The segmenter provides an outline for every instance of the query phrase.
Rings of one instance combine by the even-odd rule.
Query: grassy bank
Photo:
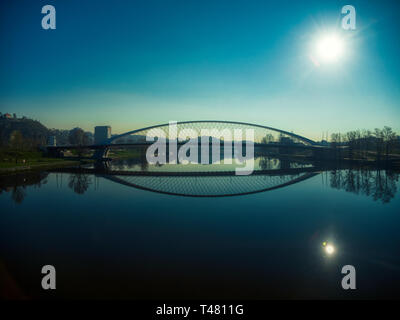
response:
[[[35,170],[43,170],[55,168],[73,166],[77,165],[81,162],[79,161],[64,160],[60,159],[59,161],[48,161],[34,162],[22,165],[15,166],[15,164],[12,166],[11,164],[5,163],[0,163],[0,175],[4,174],[8,174],[17,172]]]
[[[8,150],[6,151],[2,150],[0,153],[0,174],[5,174],[23,171],[32,170],[44,170],[44,169],[76,165],[81,162],[78,160],[69,160],[54,158],[45,157],[41,152],[35,151],[12,151]]]

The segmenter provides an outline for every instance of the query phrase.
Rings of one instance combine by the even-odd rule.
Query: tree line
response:
[[[379,200],[385,203],[390,202],[395,196],[397,192],[397,185],[399,178],[399,173],[389,170],[369,170],[360,168],[358,169],[335,170],[329,171],[330,179],[330,187],[337,189],[341,189],[353,193],[372,197],[375,201]]]
[[[336,151],[336,155],[341,158],[345,156],[349,157],[351,159],[357,159],[374,160],[378,161],[387,160],[393,155],[400,155],[400,141],[398,136],[391,127],[386,126],[382,129],[377,128],[373,131],[367,130],[358,130],[350,131],[344,134],[340,133],[332,133],[331,138],[329,142],[331,147]],[[346,149],[343,148],[345,145]]]
[[[49,136],[55,136],[58,144],[65,145],[67,144],[81,146],[90,144],[92,138],[89,133],[80,128],[75,128],[71,130],[66,130],[48,129],[38,121],[23,118],[15,120],[0,119],[0,162],[6,162],[15,161],[15,163],[28,158],[40,158],[44,150],[42,147],[47,145],[47,143]],[[86,151],[82,148],[79,148],[76,152],[80,155]]]
[[[38,134],[34,134],[30,135],[25,133],[21,130],[16,129],[6,134],[2,134],[4,130],[0,127],[0,150],[21,151],[38,151],[40,147],[46,145],[49,134],[44,133]],[[67,139],[63,139],[63,144],[78,145],[76,146],[91,144],[90,137],[80,128],[76,128],[68,131]]]

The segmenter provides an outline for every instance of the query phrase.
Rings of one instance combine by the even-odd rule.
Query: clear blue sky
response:
[[[207,119],[240,120],[267,125],[298,133],[316,139],[321,138],[322,131],[330,133],[360,128],[371,129],[388,125],[400,133],[400,1],[234,1],[193,1],[189,0],[175,1],[70,0],[44,1],[3,0],[0,5],[0,111],[24,115],[39,120],[49,127],[69,129],[78,126],[91,131],[95,125],[111,125],[115,133],[174,120],[196,120]],[[317,67],[309,57],[320,34],[334,28],[346,41],[345,52],[338,61]],[[352,3],[357,13],[357,31],[340,31],[341,6]],[[57,30],[43,30],[41,26],[41,7],[46,4],[54,4],[57,14]]]

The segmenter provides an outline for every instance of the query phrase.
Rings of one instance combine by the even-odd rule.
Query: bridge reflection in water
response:
[[[112,161],[104,166],[104,162],[100,162],[97,166],[63,169],[57,171],[80,174],[92,174],[116,183],[135,188],[164,194],[195,197],[219,197],[244,195],[268,191],[288,186],[308,179],[318,174],[318,170],[309,163],[300,163],[286,159],[281,159],[266,157],[260,157],[255,160],[255,169],[251,175],[243,176],[235,174],[235,164],[225,165],[211,163],[206,165],[196,164],[183,165],[181,164],[149,165],[143,157],[137,157],[131,159]]]
[[[220,197],[246,195],[278,189],[301,183],[317,175],[321,175],[321,181],[325,186],[364,196],[371,197],[384,203],[390,202],[396,196],[399,173],[392,170],[383,170],[378,168],[356,167],[328,168],[310,164],[294,162],[287,162],[287,160],[261,157],[255,162],[257,166],[251,176],[236,176],[233,171],[210,171],[210,167],[215,168],[224,168],[224,166],[200,166],[195,167],[175,165],[170,167],[166,166],[149,166],[137,159],[130,159],[113,161],[108,168],[84,167],[55,169],[44,172],[37,172],[19,173],[14,175],[0,176],[0,195],[7,192],[16,203],[22,203],[25,197],[29,196],[30,185],[37,189],[48,183],[48,177],[56,183],[57,188],[66,185],[77,194],[84,194],[92,187],[96,191],[101,180],[105,180],[132,188],[172,195],[192,197]],[[181,169],[173,171],[171,167]],[[198,170],[203,167],[203,171]]]
[[[161,175],[157,174],[137,175],[134,173],[124,175],[112,174],[101,175],[101,177],[120,184],[140,189],[166,194],[183,196],[202,197],[211,197],[236,196],[268,191],[284,187],[311,178],[319,173],[273,174],[269,173],[260,173],[250,176],[244,176],[209,174],[206,175],[199,173],[188,175]]]
[[[398,172],[376,168],[360,167],[326,167],[317,162],[284,157],[262,156],[256,157],[254,171],[250,176],[241,176],[235,175],[235,165],[218,165],[210,163],[209,165],[194,164],[184,165],[179,164],[153,165],[148,164],[143,154],[137,156],[127,159],[114,160],[109,163],[100,162],[95,165],[76,168],[64,168],[51,171],[55,173],[69,173],[70,187],[76,192],[82,194],[92,185],[92,177],[101,178],[96,180],[95,186],[102,179],[133,188],[169,195],[192,197],[221,197],[245,195],[270,191],[300,183],[317,175],[322,175],[321,181],[329,187],[367,196],[386,203],[394,197],[397,191],[396,182],[399,176]]]

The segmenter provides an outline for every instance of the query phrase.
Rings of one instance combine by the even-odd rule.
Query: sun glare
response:
[[[325,250],[326,254],[330,255],[334,254],[335,250],[335,248],[332,244],[325,242],[323,242],[324,252]]]
[[[333,246],[331,245],[327,245],[325,249],[327,254],[331,255],[332,254],[333,254],[335,250]]]
[[[338,35],[333,33],[334,34],[328,34],[323,36],[317,40],[316,47],[316,57],[319,62],[323,62],[330,63],[335,62],[341,58],[344,52],[344,41]]]

